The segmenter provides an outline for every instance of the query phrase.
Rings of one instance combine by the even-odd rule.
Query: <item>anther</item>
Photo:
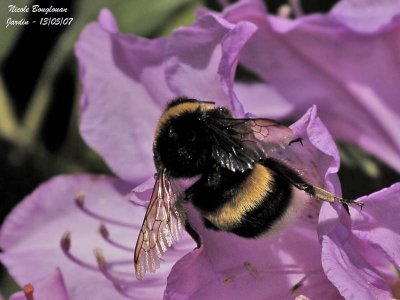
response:
[[[84,213],[89,216],[102,222],[112,224],[123,227],[136,229],[140,229],[140,225],[131,224],[116,220],[107,217],[99,214],[89,209],[84,205],[85,199],[85,195],[83,192],[79,192],[75,197],[74,201],[78,208]]]
[[[101,248],[95,248],[93,251],[94,254],[99,268],[102,269],[106,269],[107,266],[106,261]]]
[[[97,270],[97,268],[83,261],[76,257],[70,252],[71,246],[71,240],[70,235],[72,234],[68,231],[66,231],[63,235],[60,242],[60,246],[65,256],[78,265],[91,270]]]
[[[119,249],[127,251],[131,254],[134,250],[134,248],[123,245],[116,241],[111,239],[110,236],[110,234],[107,228],[104,224],[101,224],[99,228],[99,232],[103,239],[111,245]]]
[[[26,300],[34,300],[33,294],[34,290],[33,285],[31,284],[26,284],[23,288],[23,292],[26,298]]]
[[[65,231],[61,239],[60,245],[63,250],[68,252],[69,251],[71,246],[70,233],[69,231]]]
[[[105,225],[103,224],[101,224],[99,228],[99,232],[103,238],[108,239],[109,235],[109,233]]]
[[[103,252],[101,248],[95,248],[93,251],[95,257],[97,262],[98,268],[105,277],[110,280],[117,289],[119,289],[123,290],[125,286],[130,286],[131,284],[137,282],[135,281],[128,281],[120,278],[120,276],[116,276],[116,275],[121,272],[117,272],[109,270],[109,267],[103,254]]]
[[[77,206],[82,207],[84,206],[85,195],[84,192],[81,191],[77,193],[74,200]]]

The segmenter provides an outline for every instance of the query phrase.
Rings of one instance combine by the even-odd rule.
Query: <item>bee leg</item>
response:
[[[344,199],[333,194],[319,187],[315,186],[313,186],[314,192],[314,197],[320,200],[331,202],[335,202],[338,201],[345,205],[356,205],[360,207],[360,211],[363,207],[364,203],[355,201],[350,199]]]
[[[300,142],[300,143],[303,147],[302,138],[297,138],[293,140],[292,139],[289,143],[289,146],[294,143]]]
[[[333,194],[326,190],[319,187],[310,185],[306,183],[302,183],[300,184],[294,184],[298,189],[303,190],[308,194],[315,198],[315,199],[325,201],[332,203],[337,202],[337,201],[341,202],[347,212],[349,213],[349,211],[348,206],[353,204],[359,206],[361,211],[362,207],[363,209],[364,203],[355,201],[350,199],[345,199],[337,196]]]
[[[335,202],[336,198],[340,199],[342,198],[337,197],[332,194],[332,195],[335,199],[333,200],[330,194],[328,199],[325,194],[322,198],[320,193],[318,197],[316,194],[315,187],[311,185],[307,184],[294,184],[296,183],[292,184],[297,188],[304,191],[308,194],[314,198],[319,200],[331,202],[331,203]],[[341,203],[347,213],[350,215],[348,204],[349,203],[342,202],[346,200],[342,199]],[[328,191],[323,191],[326,192]]]
[[[187,222],[186,221],[185,228],[186,232],[190,235],[195,242],[196,242],[197,248],[200,248],[202,243],[201,244],[201,239],[199,235],[193,227]]]
[[[343,208],[344,208],[348,215],[350,215],[349,207],[350,206],[346,204],[342,202],[343,203],[341,203]],[[362,207],[361,208],[362,210]]]
[[[298,189],[304,191],[308,194],[312,196],[316,195],[315,194],[313,187],[313,186],[303,182],[295,182],[291,180],[289,180],[293,186],[294,186]]]
[[[274,159],[269,158],[264,161],[264,165],[272,169],[276,172],[285,177],[288,182],[298,189],[304,191],[315,199],[328,202],[333,203],[338,201],[345,205],[349,205],[354,204],[358,206],[362,209],[364,203],[348,199],[344,199],[333,194],[319,187],[312,185],[308,183],[300,176],[293,170],[288,167],[282,163]]]

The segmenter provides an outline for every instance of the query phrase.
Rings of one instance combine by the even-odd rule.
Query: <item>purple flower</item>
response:
[[[76,51],[80,64],[80,74],[83,85],[80,125],[82,135],[88,144],[99,152],[120,179],[87,175],[59,176],[42,185],[30,195],[9,215],[0,232],[0,243],[5,251],[0,258],[20,285],[39,280],[59,268],[71,299],[161,299],[196,299],[225,298],[286,299],[303,295],[311,299],[352,299],[391,299],[391,287],[398,283],[395,268],[399,268],[400,224],[396,219],[399,197],[399,184],[361,199],[367,203],[362,212],[351,209],[351,219],[338,204],[319,203],[299,192],[295,201],[306,203],[307,209],[283,230],[257,240],[244,239],[231,234],[205,229],[196,210],[188,208],[189,221],[202,237],[202,246],[194,251],[195,243],[186,235],[164,256],[161,268],[140,282],[133,278],[133,248],[145,211],[144,205],[149,197],[154,170],[151,149],[152,139],[157,120],[166,102],[174,97],[183,95],[216,102],[232,109],[236,116],[243,116],[247,111],[260,116],[268,112],[268,101],[241,98],[233,81],[237,60],[260,30],[253,22],[228,22],[228,12],[222,17],[212,13],[202,13],[194,25],[177,30],[170,38],[148,40],[119,33],[115,22],[109,11],[102,11],[98,22],[87,25],[77,44]],[[284,153],[286,159],[297,165],[306,178],[314,184],[340,194],[340,184],[336,173],[339,167],[339,157],[334,141],[318,116],[316,107],[311,107],[292,127],[295,135],[303,138],[303,145],[293,144]],[[283,110],[277,100],[278,105],[271,104],[278,116]],[[255,91],[242,84],[241,95]],[[266,90],[263,85],[260,95]],[[129,193],[135,187],[135,193]]]
[[[164,290],[167,276],[173,264],[183,255],[194,248],[194,244],[187,234],[165,257],[165,261],[156,274],[148,276],[141,283],[134,278],[132,261],[134,244],[145,212],[145,208],[129,202],[131,185],[116,179],[103,176],[75,175],[56,177],[40,186],[35,192],[22,201],[7,218],[1,230],[0,242],[5,252],[1,254],[0,258],[12,275],[21,286],[41,279],[52,273],[55,268],[60,268],[71,299],[125,299],[121,295],[134,295],[139,299],[161,299]]]
[[[320,215],[319,233],[322,245],[322,263],[326,274],[329,279],[346,299],[392,299],[391,292],[397,297],[400,283],[398,275],[395,271],[399,269],[400,239],[400,224],[396,216],[397,207],[400,200],[400,182],[387,188],[358,200],[365,202],[365,211],[359,211],[350,207],[351,220],[340,220],[339,213],[330,206],[323,206]]]
[[[335,138],[352,142],[380,158],[396,170],[400,170],[400,136],[397,130],[400,126],[400,102],[398,98],[398,87],[400,83],[400,75],[398,65],[400,46],[398,39],[400,32],[400,2],[393,0],[341,0],[327,15],[317,14],[306,16],[293,20],[268,15],[261,1],[241,1],[237,4],[227,8],[221,16],[227,21],[233,23],[250,22],[257,27],[257,31],[240,51],[240,63],[260,76],[266,82],[249,85],[237,84],[238,94],[247,97],[243,102],[245,110],[252,112],[256,106],[266,106],[265,115],[269,113],[266,105],[271,97],[275,99],[274,107],[284,106],[276,112],[282,115],[276,117],[299,117],[309,107],[314,104],[318,106],[319,115]]]
[[[42,299],[63,300],[67,300],[71,299],[68,295],[62,275],[60,269],[55,269],[50,275],[32,284],[28,284],[24,286],[23,291],[13,294],[10,298],[10,300],[19,300]]]

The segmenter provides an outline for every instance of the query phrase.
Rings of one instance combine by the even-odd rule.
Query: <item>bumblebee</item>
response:
[[[153,145],[154,161],[157,172],[155,185],[135,248],[134,262],[137,279],[142,279],[146,272],[156,270],[159,266],[161,256],[174,241],[179,239],[181,232],[185,225],[185,216],[180,204],[185,201],[191,203],[200,213],[207,228],[229,232],[245,238],[257,238],[269,232],[277,226],[292,207],[299,204],[292,200],[295,189],[302,191],[316,199],[331,202],[339,201],[346,205],[352,203],[362,206],[362,203],[340,198],[321,188],[308,183],[304,176],[283,158],[292,143],[301,142],[301,138],[295,137],[291,129],[273,120],[267,119],[235,119],[227,108],[217,106],[212,102],[204,102],[194,99],[178,98],[168,104],[157,125]],[[198,180],[178,196],[173,187],[175,179],[197,177]]]

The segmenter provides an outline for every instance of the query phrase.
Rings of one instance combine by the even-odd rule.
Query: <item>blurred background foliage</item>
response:
[[[221,10],[222,6],[236,1],[228,0],[93,0],[88,1],[68,0],[10,0],[1,4],[0,11],[1,22],[0,29],[0,171],[0,225],[13,207],[43,181],[61,173],[84,172],[110,174],[109,170],[96,153],[85,145],[79,135],[77,123],[80,87],[77,75],[77,65],[73,52],[74,45],[84,25],[96,19],[101,8],[108,7],[114,14],[122,32],[132,33],[150,38],[170,34],[174,28],[191,23],[194,19],[196,6],[205,6],[214,10]],[[344,194],[348,197],[356,197],[373,192],[396,181],[400,181],[399,174],[356,147],[341,142],[342,168],[340,172]],[[31,13],[9,13],[7,5],[26,6],[30,7],[36,3],[43,7],[55,6],[68,8],[68,12],[62,17],[74,17],[71,26],[40,26],[31,22],[26,26],[5,26],[7,18],[32,20]],[[326,12],[335,4],[336,0],[305,0],[294,2],[300,3],[303,13]],[[7,296],[18,288],[3,268],[0,272],[0,295]],[[277,0],[265,0],[270,12],[275,14],[282,5],[289,5],[295,1]],[[252,81],[254,76],[239,66],[236,78]],[[34,16],[36,20],[41,17],[37,12]]]

